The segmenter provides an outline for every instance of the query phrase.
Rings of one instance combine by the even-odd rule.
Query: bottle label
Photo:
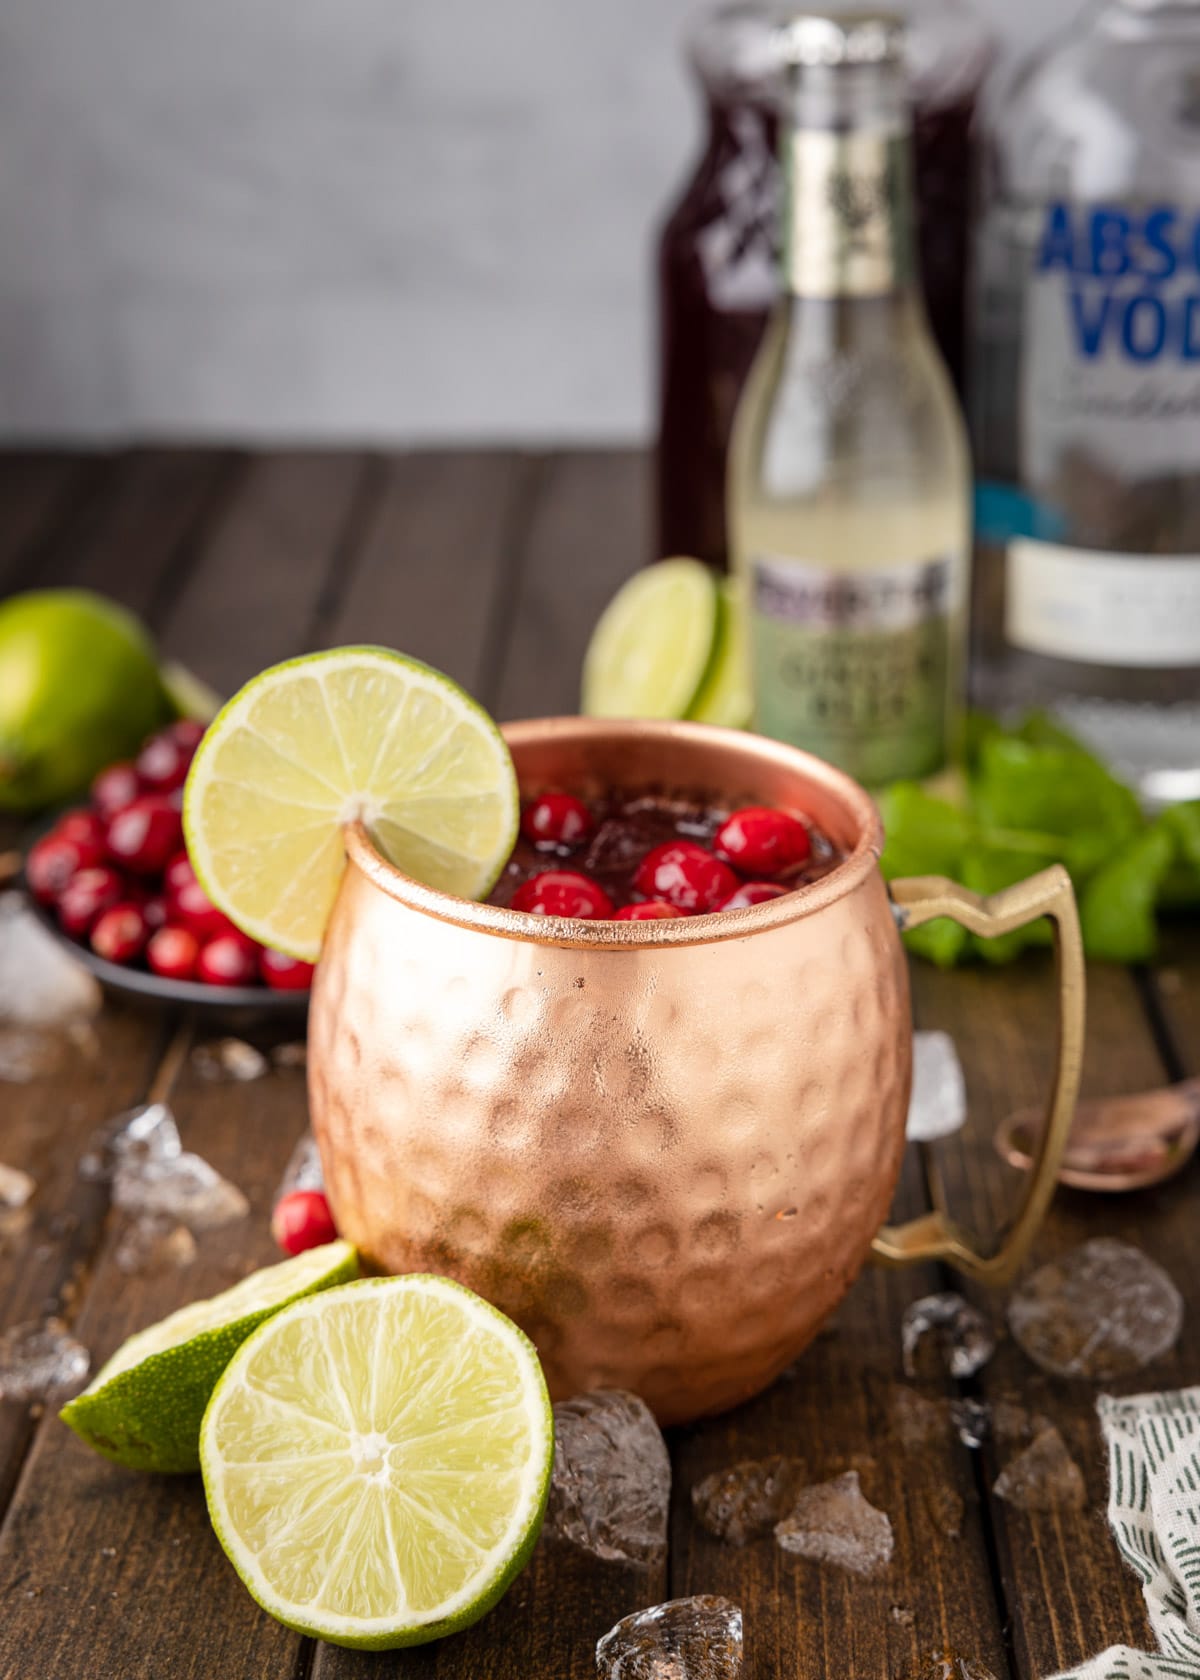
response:
[[[803,297],[884,296],[908,281],[907,256],[910,245],[911,200],[908,182],[908,143],[906,134],[890,126],[838,132],[801,128],[792,131],[785,152],[788,212],[786,230],[785,275],[791,293]]]
[[[1119,532],[1122,525],[1171,526],[1168,498],[1155,500],[1149,478],[1195,471],[1200,460],[1200,213],[1163,202],[1088,204],[1054,200],[1034,210],[1020,369],[1020,465],[1025,486],[1065,510],[1073,527],[1096,532],[1097,515]],[[1153,547],[1171,548],[1170,529]]]
[[[1141,668],[1186,667],[1200,662],[1200,555],[1147,555],[1099,552],[1018,537],[1007,546],[1005,634],[1011,644],[1031,652],[1072,661]]]
[[[944,557],[893,568],[849,574],[781,556],[757,556],[752,561],[751,631],[756,723],[760,731],[826,758],[868,785],[931,774],[945,763],[958,678],[952,632],[959,605],[954,598],[956,579],[963,575],[962,560]]]

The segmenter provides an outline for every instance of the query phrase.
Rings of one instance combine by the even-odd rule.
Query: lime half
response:
[[[350,1244],[336,1241],[256,1272],[220,1295],[190,1304],[127,1340],[97,1374],[90,1386],[64,1406],[59,1416],[86,1442],[104,1456],[130,1468],[166,1472],[185,1472],[198,1470],[200,1425],[213,1389],[237,1348],[264,1320],[291,1301],[358,1276],[357,1253]]]
[[[677,719],[685,717],[702,686],[717,644],[719,604],[715,574],[696,559],[676,558],[658,562],[631,577],[612,599],[595,627],[585,658],[582,688],[582,712],[592,716]]]
[[[492,1607],[527,1561],[540,1531],[553,1463],[553,1419],[545,1381],[533,1346],[514,1324],[471,1292],[442,1277],[410,1276],[369,1279],[304,1300],[267,1322],[242,1346],[218,1385],[202,1424],[201,1457],[210,1517],[230,1560],[255,1600],[279,1621],[305,1634],[352,1647],[383,1648],[422,1643],[467,1626]]]
[[[750,679],[748,640],[742,589],[735,578],[724,578],[719,585],[718,629],[713,654],[700,688],[687,713],[688,719],[742,729],[750,728],[753,714],[753,701]]]
[[[231,699],[209,727],[193,760],[184,794],[184,828],[191,861],[205,892],[242,930],[260,942],[310,962],[317,958],[344,867],[343,824],[361,818],[382,855],[424,884],[466,898],[486,897],[511,851],[519,817],[518,787],[507,745],[487,713],[450,679],[415,660],[379,647],[347,647],[285,662],[258,675]]]

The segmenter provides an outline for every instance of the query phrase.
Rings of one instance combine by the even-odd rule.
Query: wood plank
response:
[[[37,552],[53,541],[54,533],[62,528],[85,495],[100,465],[95,459],[77,454],[6,451],[0,454],[0,591],[15,590],[32,569]]]
[[[264,665],[306,650],[319,617],[321,600],[335,570],[344,561],[341,549],[365,475],[364,458],[351,454],[291,451],[252,458],[198,560],[164,618],[160,637],[164,653],[181,661],[222,694],[229,694]]]
[[[371,463],[369,493],[355,550],[342,568],[340,597],[330,602],[314,639],[320,647],[372,640],[395,647],[431,663],[477,694],[486,686],[496,633],[505,620],[521,519],[539,469],[534,458],[508,452],[440,451],[403,455]]]
[[[1148,1648],[1149,1634],[1136,1579],[1122,1565],[1105,1520],[1106,1459],[1094,1411],[1097,1385],[1053,1379],[1033,1365],[1011,1340],[1003,1340],[995,1358],[978,1379],[978,1392],[989,1400],[1013,1400],[1057,1425],[1087,1482],[1087,1511],[1025,1514],[989,1494],[997,1473],[1018,1448],[1008,1443],[989,1444],[980,1458],[1019,1674],[1032,1677],[1069,1667],[1112,1642]],[[1030,958],[1001,973],[965,970],[946,975],[916,964],[914,977],[919,1021],[954,1033],[966,1071],[972,1114],[970,1131],[937,1146],[937,1165],[951,1205],[965,1221],[994,1230],[1012,1204],[1014,1174],[997,1159],[989,1141],[993,1127],[1011,1109],[1039,1099],[1052,1064],[1054,1036],[1050,964]],[[1116,1236],[1143,1248],[1167,1268],[1186,1297],[1190,1323],[1200,1310],[1200,1275],[1195,1267],[1194,1177],[1131,1196],[1107,1198],[1061,1189],[1035,1247],[1032,1266],[1098,1235]],[[1155,1085],[1165,1076],[1132,975],[1095,964],[1089,972],[1088,1033],[1083,1090],[1090,1094],[1114,1094]],[[1133,1392],[1200,1380],[1200,1344],[1186,1334],[1173,1355],[1107,1390]],[[1005,1299],[973,1294],[1001,1322]]]
[[[1148,1002],[1159,1024],[1164,1041],[1165,1058],[1172,1077],[1200,1077],[1200,915],[1173,921],[1167,926],[1160,959],[1147,976]]]
[[[107,459],[95,494],[79,508],[77,516],[39,556],[21,581],[41,587],[66,586],[92,588],[117,600],[143,618],[152,619],[161,597],[170,591],[174,573],[184,565],[187,544],[203,514],[228,480],[231,457],[218,452],[150,449],[130,451]]]
[[[640,566],[649,550],[648,468],[645,454],[628,450],[551,457],[529,516],[529,528],[512,602],[512,632],[498,667],[498,678],[491,701],[498,716],[505,720],[578,711],[581,660],[593,625],[619,583]]]
[[[839,1308],[832,1325],[769,1392],[729,1415],[676,1432],[671,1596],[715,1592],[741,1605],[745,1616],[746,1680],[772,1680],[779,1675],[850,1674],[872,1680],[919,1673],[930,1650],[951,1648],[1002,1675],[1006,1670],[1003,1636],[991,1590],[986,1545],[970,1456],[950,1431],[928,1441],[915,1441],[898,1413],[898,1392],[915,1388],[925,1400],[945,1400],[957,1391],[949,1381],[909,1385],[902,1378],[899,1331],[903,1312],[911,1302],[942,1287],[936,1267],[924,1266],[901,1272],[868,1269]],[[894,1561],[879,1579],[863,1580],[842,1570],[786,1556],[770,1537],[737,1549],[707,1535],[690,1511],[690,1489],[706,1475],[731,1464],[782,1452],[804,1459],[814,1483],[857,1468],[864,1494],[891,1518],[895,1537]],[[915,1151],[910,1150],[896,1212],[901,1218],[926,1206]]]
[[[244,1674],[263,1680],[291,1680],[299,1665],[301,1640],[263,1614],[245,1592],[211,1531],[198,1478],[157,1477],[126,1472],[96,1457],[51,1415],[40,1426],[0,1539],[0,1600],[9,1612],[0,1620],[0,1677],[35,1674],[53,1680],[77,1674],[85,1650],[90,1674],[138,1680]],[[184,1269],[155,1263],[130,1276],[117,1265],[116,1246],[126,1222],[115,1214],[73,1330],[102,1362],[126,1336],[189,1300],[228,1287],[251,1269],[277,1259],[268,1230],[271,1197],[305,1117],[303,1074],[280,1070],[249,1084],[208,1085],[187,1068],[172,1097],[185,1145],[201,1154],[248,1195],[252,1210],[242,1222],[198,1235],[196,1258]]]

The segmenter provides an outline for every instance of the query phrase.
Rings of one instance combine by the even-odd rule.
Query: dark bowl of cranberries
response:
[[[184,844],[181,813],[183,783],[204,728],[199,723],[183,718],[147,740],[136,760],[110,765],[94,779],[88,804],[62,812],[35,835],[24,856],[24,884],[41,920],[104,985],[118,992],[163,1003],[197,1005],[216,1010],[297,1013],[307,1006],[313,968],[249,940],[208,898],[194,875]]]

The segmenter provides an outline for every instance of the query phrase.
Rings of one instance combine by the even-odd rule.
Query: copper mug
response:
[[[523,792],[667,786],[705,791],[720,803],[766,803],[809,815],[848,855],[828,876],[792,894],[742,910],[679,920],[611,923],[541,918],[441,894],[407,878],[378,855],[362,825],[347,830],[348,864],[328,932],[310,1009],[310,1104],[338,1228],[380,1270],[448,1273],[495,1302],[534,1338],[554,1397],[605,1386],[636,1390],[666,1423],[723,1410],[762,1389],[804,1349],[872,1252],[890,1262],[944,1258],[970,1276],[1001,1282],[1014,1272],[1049,1201],[1077,1093],[1083,1033],[1083,956],[1070,880],[1056,867],[987,900],[936,877],[885,885],[878,867],[883,832],[871,797],[844,774],[803,752],[748,734],[688,724],[556,718],[506,728]],[[942,1210],[897,1227],[883,1227],[900,1170],[912,1071],[908,976],[898,930],[942,914],[982,934],[1001,934],[1044,914],[1055,922],[1061,1019],[1058,1056],[1039,1157],[1004,1246],[989,1258]]]

